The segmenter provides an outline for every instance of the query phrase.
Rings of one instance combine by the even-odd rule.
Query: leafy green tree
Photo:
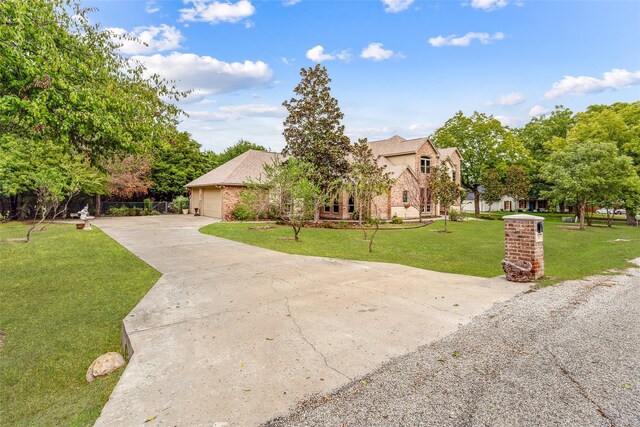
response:
[[[522,145],[508,129],[492,116],[476,112],[471,117],[466,117],[462,112],[458,112],[434,133],[432,140],[437,147],[457,147],[462,156],[461,169],[461,184],[475,195],[475,215],[480,214],[480,188],[485,172],[490,169],[504,170],[508,164],[515,164],[527,161],[528,154]]]
[[[386,166],[378,164],[377,160],[368,144],[366,139],[360,139],[352,148],[352,159],[349,172],[337,188],[338,190],[334,197],[339,197],[346,194],[353,198],[355,209],[358,215],[358,222],[364,234],[365,241],[368,236],[367,230],[363,222],[363,217],[367,213],[373,217],[373,222],[376,227],[369,240],[369,252],[372,252],[373,242],[379,228],[378,211],[375,201],[376,197],[387,194],[393,184],[393,180],[385,170]]]
[[[484,174],[482,180],[483,190],[482,197],[485,202],[489,204],[489,212],[491,212],[491,208],[493,203],[500,201],[502,197],[505,193],[505,188],[502,182],[500,175],[497,171],[493,169],[488,169]]]
[[[331,81],[325,67],[319,64],[314,67],[304,68],[300,70],[301,80],[293,91],[297,96],[283,103],[289,113],[284,122],[284,134],[286,145],[283,154],[292,156],[313,166],[313,176],[310,177],[317,186],[327,189],[333,181],[342,177],[347,173],[349,167],[347,159],[351,147],[349,138],[344,135],[344,126],[340,123],[344,116],[338,105],[338,101],[332,97],[329,85]],[[317,201],[316,210],[321,203]]]
[[[169,126],[175,125],[179,109],[163,99],[177,98],[181,95],[156,76],[144,78],[144,68],[117,53],[118,44],[113,39],[113,35],[103,31],[88,19],[89,9],[83,9],[79,0],[57,0],[39,1],[5,0],[0,3],[0,15],[3,21],[0,29],[0,134],[17,136],[25,143],[35,139],[47,139],[68,149],[83,153],[92,163],[114,152],[131,152],[149,144]]]
[[[444,165],[432,167],[432,170],[429,182],[430,189],[433,201],[437,204],[441,205],[445,212],[444,227],[444,231],[447,232],[447,219],[450,208],[460,199],[465,192],[460,188],[456,182],[452,180],[448,169]]]
[[[554,152],[541,170],[541,176],[548,181],[554,183],[553,188],[544,195],[557,202],[570,201],[576,204],[578,208],[580,221],[580,229],[585,230],[585,213],[590,201],[599,200],[605,197],[623,197],[624,192],[630,187],[638,187],[638,177],[630,157],[618,154],[618,149],[614,143],[585,141],[579,143],[569,144],[561,150]]]
[[[517,166],[509,166],[506,172],[505,185],[504,184],[505,194],[514,199],[516,213],[519,208],[519,200],[527,198],[531,189],[531,182],[529,176],[523,167]]]
[[[235,158],[249,150],[266,151],[265,147],[255,144],[241,138],[237,143],[229,147],[215,158],[215,168]]]
[[[185,185],[217,166],[220,157],[212,153],[201,151],[201,145],[192,139],[187,132],[177,132],[172,135],[158,148],[153,160],[149,179],[153,184],[149,189],[150,196],[157,200],[171,200],[178,196],[185,195],[186,191]]]

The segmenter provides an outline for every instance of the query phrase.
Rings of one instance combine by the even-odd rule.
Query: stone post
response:
[[[505,272],[508,280],[520,282],[525,282],[538,279],[544,276],[543,224],[544,217],[523,214],[503,216],[505,231],[505,258],[502,263]]]

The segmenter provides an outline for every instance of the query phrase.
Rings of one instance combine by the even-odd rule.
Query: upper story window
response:
[[[426,156],[422,156],[420,160],[420,169],[421,173],[429,174],[430,172],[431,161],[430,157]]]

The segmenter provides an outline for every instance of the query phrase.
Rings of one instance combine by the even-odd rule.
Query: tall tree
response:
[[[531,182],[529,176],[523,167],[513,165],[507,168],[504,189],[505,187],[505,194],[514,199],[515,203],[515,211],[517,212],[519,208],[519,200],[527,198],[531,189]]]
[[[432,170],[429,182],[430,190],[434,202],[442,206],[445,212],[444,227],[444,231],[447,232],[447,220],[450,209],[455,203],[464,193],[455,181],[452,181],[449,170],[443,165],[432,167]]]
[[[507,128],[492,116],[476,112],[468,118],[462,112],[458,112],[434,133],[432,140],[437,147],[457,147],[462,156],[461,171],[462,185],[473,193],[475,197],[475,212],[477,216],[480,212],[480,188],[485,172],[490,169],[504,170],[507,164],[514,164],[527,161],[527,153],[522,145]]]
[[[229,147],[224,151],[217,156],[216,163],[216,167],[221,165],[235,158],[249,150],[266,151],[265,147],[255,144],[241,138],[237,143]]]
[[[614,194],[620,197],[631,187],[638,187],[638,178],[630,157],[619,154],[616,145],[612,143],[584,141],[579,143],[569,144],[564,148],[553,153],[541,171],[541,176],[548,181],[554,183],[552,189],[543,194],[556,202],[571,201],[578,207],[580,222],[580,229],[584,231],[586,209],[590,202]]]
[[[346,174],[348,170],[347,156],[350,151],[350,139],[344,135],[344,126],[340,123],[344,116],[338,105],[338,101],[332,96],[329,84],[331,80],[325,67],[319,64],[314,67],[304,68],[300,70],[301,80],[294,90],[296,96],[283,103],[289,113],[284,122],[284,135],[286,143],[283,154],[294,157],[313,166],[313,176],[310,177],[317,186],[326,189],[336,179],[340,178]],[[316,209],[322,204],[318,201]]]

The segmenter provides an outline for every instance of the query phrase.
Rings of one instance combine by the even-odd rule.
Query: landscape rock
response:
[[[109,352],[100,356],[92,362],[86,373],[86,379],[90,384],[95,378],[108,375],[126,365],[124,357],[120,354],[116,352]]]
[[[529,282],[534,279],[534,275],[532,271],[532,266],[531,262],[527,261],[517,260],[513,261],[503,260],[502,265],[504,271],[506,275],[507,280],[515,282]]]

